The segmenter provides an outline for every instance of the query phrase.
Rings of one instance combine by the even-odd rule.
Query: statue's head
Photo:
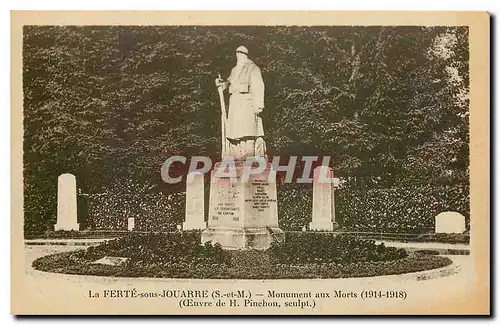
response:
[[[244,46],[239,46],[236,50],[236,57],[238,62],[241,62],[247,60],[248,56],[248,49]]]

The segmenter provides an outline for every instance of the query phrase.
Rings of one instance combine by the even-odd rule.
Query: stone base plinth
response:
[[[284,241],[284,233],[278,228],[277,195],[275,173],[272,169],[272,165],[268,163],[260,172],[256,172],[255,167],[251,167],[253,171],[247,178],[243,177],[245,170],[242,164],[234,165],[232,170],[218,163],[214,167],[211,174],[208,228],[202,232],[201,237],[202,244],[209,241],[220,244],[225,249],[256,249],[263,250],[269,248],[272,241]],[[217,173],[226,168],[234,173],[234,177],[216,177]]]
[[[314,231],[332,231],[337,228],[338,228],[338,224],[335,222],[311,222],[309,228],[309,230]]]
[[[192,222],[186,221],[188,222],[183,222],[182,227],[183,230],[202,230],[207,228],[207,223],[205,222]]]
[[[283,242],[285,236],[284,232],[278,228],[275,228],[270,230],[266,228],[210,228],[203,231],[201,235],[201,240],[203,244],[206,242],[211,241],[214,243],[219,243],[223,248],[228,250],[251,249],[263,250],[268,249],[273,241]]]
[[[60,224],[56,223],[54,226],[54,230],[57,231],[79,231],[79,223],[71,224]]]

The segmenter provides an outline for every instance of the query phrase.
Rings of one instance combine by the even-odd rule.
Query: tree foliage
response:
[[[24,30],[23,52],[25,225],[37,227],[55,217],[57,176],[65,171],[76,175],[79,189],[87,193],[100,193],[109,191],[150,192],[181,191],[183,186],[166,185],[161,179],[160,168],[166,158],[173,155],[207,155],[216,159],[220,151],[220,119],[217,94],[213,81],[219,72],[226,77],[234,64],[234,48],[243,44],[249,48],[251,57],[261,69],[266,86],[266,106],[263,116],[269,154],[282,156],[299,155],[327,155],[333,157],[332,166],[338,176],[349,177],[368,186],[387,186],[435,182],[451,184],[468,184],[468,29],[459,27],[249,27],[84,26],[27,26]]]

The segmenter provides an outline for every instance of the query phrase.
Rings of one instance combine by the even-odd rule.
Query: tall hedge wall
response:
[[[434,217],[439,213],[445,211],[457,211],[466,216],[467,224],[469,224],[469,187],[460,185],[427,185],[416,187],[400,187],[367,189],[343,188],[335,191],[336,219],[342,229],[358,231],[417,233],[428,233],[434,226]],[[80,206],[86,206],[79,211],[85,213],[78,218],[86,229],[96,229],[123,230],[127,229],[127,217],[135,217],[136,229],[142,231],[158,231],[173,230],[184,221],[185,205],[185,193],[164,194],[159,193],[146,195],[114,194],[80,196]],[[301,230],[303,226],[308,226],[312,215],[312,184],[280,184],[278,190],[278,206],[280,227],[284,230]]]

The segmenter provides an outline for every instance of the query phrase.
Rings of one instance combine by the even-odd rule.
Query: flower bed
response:
[[[390,261],[404,258],[408,256],[407,252],[403,249],[399,249],[391,247],[386,247],[383,243],[376,245],[374,240],[366,240],[344,235],[337,235],[333,233],[326,233],[305,232],[301,233],[286,233],[285,243],[275,243],[271,246],[270,251],[272,257],[276,263],[296,264],[299,263],[342,263],[342,264],[363,262]]]
[[[329,278],[366,277],[414,272],[443,267],[452,263],[448,258],[419,254],[408,255],[404,250],[377,245],[372,241],[335,236],[321,237],[316,234],[287,234],[287,243],[273,245],[268,251],[223,251],[219,245],[208,243],[201,246],[198,232],[180,232],[173,234],[131,234],[88,249],[56,254],[40,258],[33,262],[33,267],[38,270],[59,273],[124,277],[204,278],[223,279],[234,279]],[[105,256],[126,257],[130,259],[122,266],[99,265],[91,263]]]

